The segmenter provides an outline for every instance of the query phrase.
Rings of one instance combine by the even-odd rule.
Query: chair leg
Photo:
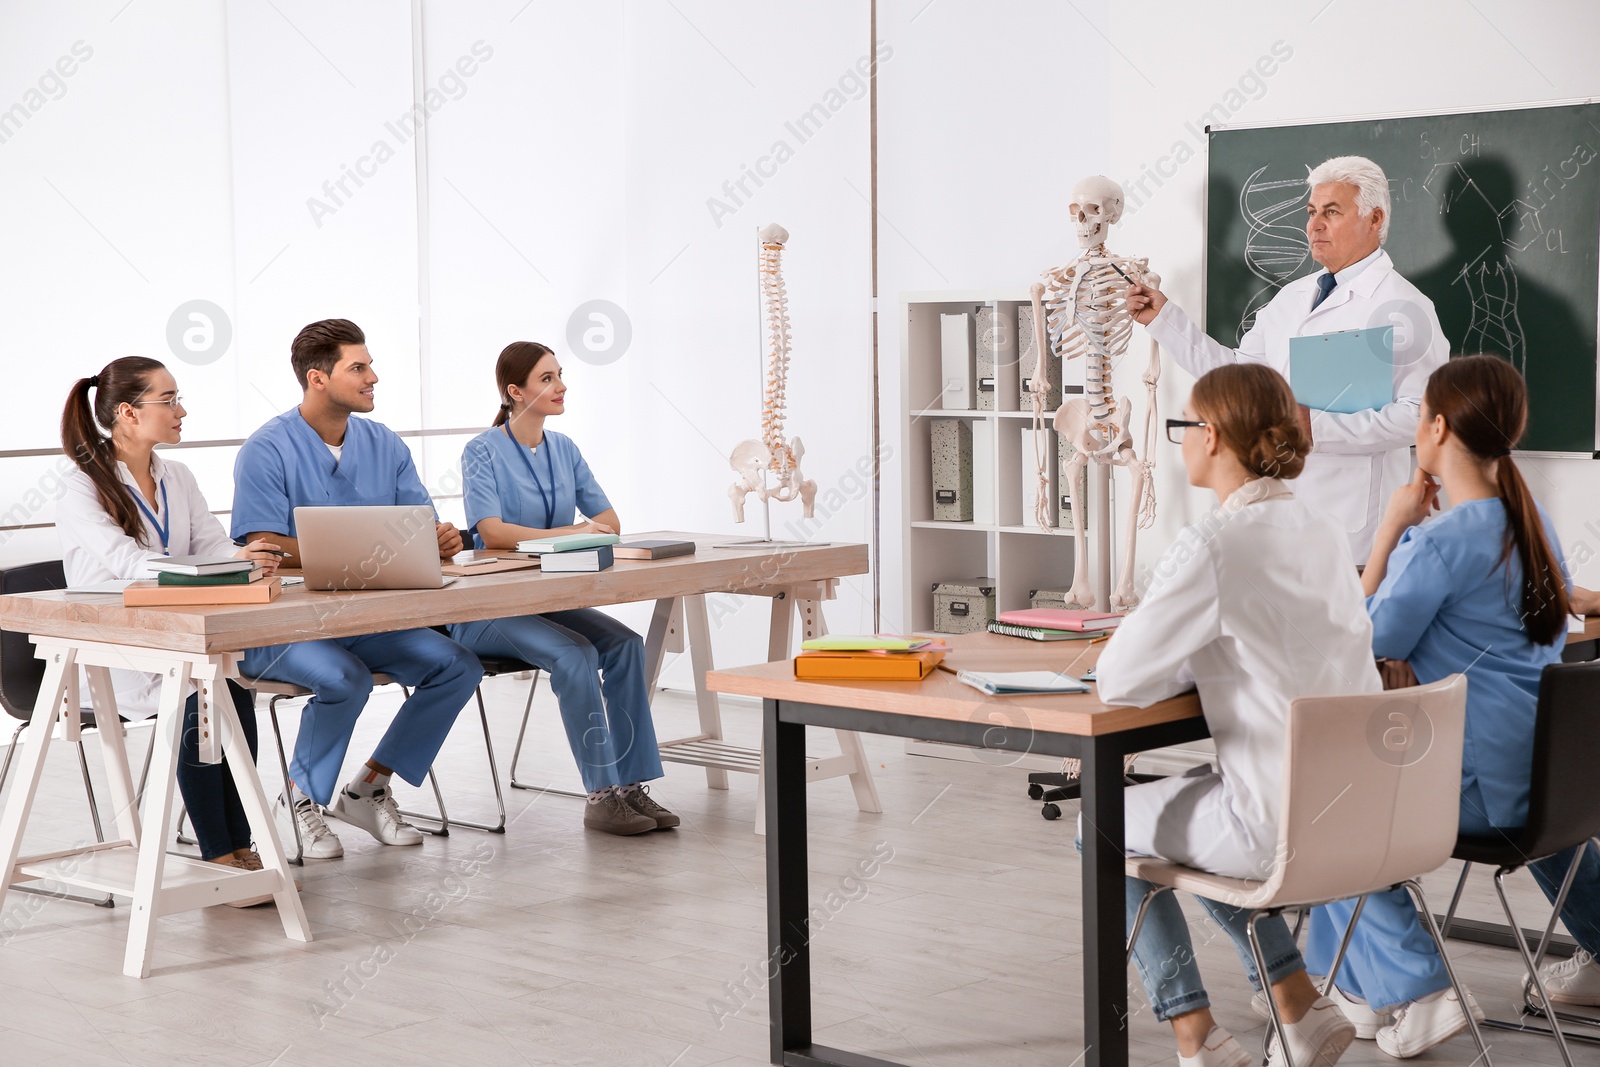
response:
[[[26,719],[20,719],[8,746],[4,763],[0,765],[0,791],[3,791],[15,753],[23,731],[28,727],[30,720]]]
[[[1291,938],[1294,942],[1298,943],[1310,909],[1302,907],[1296,910],[1296,917],[1295,922],[1291,930]]]
[[[1576,852],[1554,904],[1551,915],[1534,956],[1535,968],[1541,966],[1557,922],[1573,884],[1585,850],[1592,843],[1600,849],[1600,838],[1592,838]],[[1536,993],[1531,977],[1524,985],[1525,1012],[1542,1016],[1555,1028],[1561,1020],[1591,1027],[1600,1026],[1600,1018],[1575,1012],[1563,1012],[1556,1010],[1554,1005],[1544,1008],[1543,992]],[[1600,1038],[1575,1033],[1570,1039],[1593,1043],[1600,1042]]]
[[[1250,947],[1256,963],[1257,973],[1270,1015],[1270,1024],[1266,1040],[1266,1049],[1270,1051],[1272,1038],[1277,1035],[1279,1047],[1286,1067],[1296,1067],[1292,1052],[1284,1038],[1283,1020],[1275,998],[1272,993],[1268,975],[1268,965],[1259,941],[1257,924],[1261,919],[1279,914],[1278,910],[1253,910],[1247,923],[1247,934]],[[1331,970],[1337,970],[1337,960]]]
[[[137,794],[137,801],[141,806],[152,762],[158,732],[152,723],[150,732],[151,736],[140,778]]]
[[[1337,974],[1344,960],[1355,929],[1365,905],[1366,896],[1360,896],[1357,900],[1349,923],[1342,936],[1340,944],[1320,992],[1324,997],[1333,989]]]
[[[499,781],[497,764],[481,686],[475,692],[491,775],[497,801],[498,821],[495,825],[448,818],[436,778],[430,768],[430,777],[439,807],[439,815],[423,812],[402,810],[401,814],[409,818],[437,822],[441,826],[436,830],[429,830],[423,827],[417,827],[424,832],[447,836],[450,826],[460,826],[492,833],[505,833],[507,821],[504,798]]]
[[[1131,963],[1136,943],[1147,915],[1148,910],[1154,899],[1162,893],[1171,891],[1171,886],[1152,885],[1142,898],[1131,929],[1128,938],[1125,963]]]
[[[284,746],[276,710],[279,702],[283,697],[274,695],[268,702],[269,718],[274,737],[276,750],[284,783],[284,796],[286,801],[291,800],[293,784],[289,774]],[[287,860],[291,865],[304,866],[304,846],[299,822],[292,809],[288,812],[295,845],[294,854]]]
[[[1573,1062],[1562,1031],[1538,968],[1539,960],[1530,955],[1504,891],[1504,877],[1509,869],[1503,867],[1496,871],[1494,882],[1497,894],[1524,962],[1539,1005],[1549,1025],[1566,1067],[1573,1067]],[[1563,883],[1562,893],[1558,897],[1546,935],[1553,926],[1564,902],[1566,893],[1581,857],[1581,852],[1576,858]],[[1538,956],[1542,958],[1545,947],[1545,939],[1541,939]]]
[[[188,818],[186,805],[181,804],[177,823],[176,842],[188,846],[198,845],[197,839],[187,836],[184,831],[184,825]]]
[[[517,767],[531,713],[531,709],[539,679],[539,673],[536,669],[529,689],[514,751],[512,762],[509,769],[509,783],[512,788],[537,790],[541,787],[527,785],[518,781],[516,775]]]
[[[1477,1022],[1470,1009],[1467,992],[1460,982],[1447,954],[1443,937],[1427,902],[1420,882],[1414,879],[1401,883],[1410,894],[1430,935],[1433,939],[1451,984],[1457,995],[1470,1032],[1477,1047],[1482,1062],[1488,1067],[1491,1063],[1488,1050]],[[1501,878],[1497,874],[1496,885],[1509,921],[1513,924],[1513,930],[1517,929],[1504,895]],[[1524,939],[1517,935],[1516,940],[1526,961],[1528,952]],[[1560,1039],[1558,1032],[1558,1041],[1567,1064],[1571,1067],[1571,1059],[1567,1054],[1564,1040]]]
[[[1463,868],[1441,928],[1441,936],[1448,940],[1450,934],[1450,930],[1468,879],[1473,864],[1468,861],[1463,863]]]

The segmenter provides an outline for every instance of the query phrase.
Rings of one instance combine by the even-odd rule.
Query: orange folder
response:
[[[947,653],[940,651],[889,653],[838,651],[806,651],[797,655],[794,661],[795,678],[803,680],[921,680],[934,671]]]

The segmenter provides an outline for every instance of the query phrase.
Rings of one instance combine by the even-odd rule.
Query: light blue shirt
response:
[[[1373,646],[1376,656],[1408,661],[1423,685],[1463,671],[1468,679],[1462,787],[1477,781],[1492,826],[1518,828],[1526,823],[1532,762],[1533,730],[1539,683],[1544,666],[1560,661],[1563,643],[1536,645],[1521,624],[1522,566],[1514,549],[1506,565],[1499,564],[1506,527],[1505,507],[1497,498],[1462,502],[1430,522],[1407,531],[1390,557],[1385,579],[1366,603],[1373,623]],[[1539,509],[1546,537],[1559,560],[1562,550],[1543,508]],[[1572,587],[1563,564],[1563,579]]]
[[[498,518],[508,523],[539,529],[551,529],[574,524],[578,511],[590,519],[612,507],[577,447],[567,436],[545,429],[543,441],[535,450],[522,446],[502,426],[490,428],[468,443],[462,457],[465,518],[477,549],[486,547],[477,532],[477,523],[486,518]]]
[[[244,443],[236,459],[231,533],[236,540],[256,531],[297,537],[293,509],[302,506],[371,505],[432,505],[431,497],[422,484],[409,449],[397,434],[376,421],[350,417],[339,460],[295,408],[267,422]]]

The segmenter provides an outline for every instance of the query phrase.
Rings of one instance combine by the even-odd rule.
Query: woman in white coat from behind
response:
[[[1287,481],[1299,475],[1307,450],[1291,388],[1277,372],[1257,363],[1217,367],[1198,380],[1182,419],[1168,421],[1168,437],[1180,443],[1189,481],[1215,492],[1221,506],[1184,530],[1160,560],[1143,603],[1117,630],[1097,665],[1099,697],[1108,704],[1146,706],[1196,687],[1216,749],[1218,767],[1129,788],[1126,793],[1126,849],[1232,877],[1265,878],[1275,865],[1288,707],[1297,696],[1379,692],[1381,684],[1371,650],[1371,629],[1345,531],[1294,496]],[[1247,1067],[1251,1058],[1212,1017],[1181,909],[1172,894],[1153,901],[1135,949],[1136,963],[1158,1017],[1172,1023],[1184,1067]],[[1338,1059],[1355,1034],[1333,1001],[1318,996],[1285,922],[1275,917],[1256,927],[1270,971],[1265,978],[1286,1022],[1286,1037],[1297,1064],[1324,1067]],[[1231,936],[1258,989],[1243,911],[1216,902],[1202,901],[1214,920]],[[1127,897],[1130,923],[1149,883],[1129,878]]]

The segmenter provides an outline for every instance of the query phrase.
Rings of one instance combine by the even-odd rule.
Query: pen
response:
[[[1121,270],[1115,263],[1108,260],[1107,262],[1109,266],[1127,281],[1128,281],[1130,285],[1135,284],[1132,279]]]
[[[285,557],[289,554],[285,550],[264,548],[257,550],[280,557]]]

